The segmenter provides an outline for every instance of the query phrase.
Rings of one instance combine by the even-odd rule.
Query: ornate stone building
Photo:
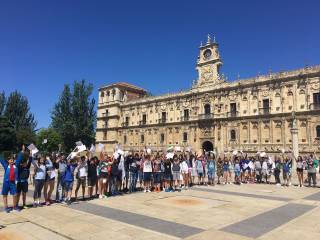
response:
[[[319,151],[320,127],[320,66],[307,67],[291,71],[272,73],[257,76],[252,78],[233,81],[226,81],[223,75],[219,73],[222,62],[217,43],[208,37],[207,44],[199,46],[199,55],[196,66],[198,77],[190,90],[182,92],[160,96],[149,96],[145,90],[126,83],[117,83],[99,88],[99,94],[96,141],[105,144],[107,152],[112,152],[116,143],[121,144],[124,150],[142,150],[146,146],[159,151],[166,149],[170,145],[185,147],[190,147],[197,152],[201,149],[210,150],[214,149],[219,152],[234,149],[250,152],[264,151],[274,153],[282,149],[292,149],[292,137],[291,130],[294,114],[298,132],[299,152],[308,152]]]

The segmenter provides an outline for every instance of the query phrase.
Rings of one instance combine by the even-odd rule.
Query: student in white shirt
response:
[[[82,198],[84,201],[85,190],[86,184],[86,180],[88,173],[88,168],[87,164],[86,157],[82,156],[84,157],[81,157],[79,164],[77,168],[77,172],[76,176],[77,180],[77,184],[75,192],[75,200],[77,201],[78,192],[81,184],[82,190]]]

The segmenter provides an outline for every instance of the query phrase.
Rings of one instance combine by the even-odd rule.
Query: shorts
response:
[[[17,193],[22,193],[20,192],[27,193],[28,191],[28,182],[26,181],[22,182],[18,182],[17,185]]]
[[[203,172],[199,172],[198,175],[198,177],[203,177],[204,173],[203,175]]]
[[[150,172],[145,172],[144,171],[143,176],[144,181],[151,181],[151,177],[152,173]]]
[[[16,195],[17,191],[15,182],[13,182],[5,181],[3,184],[2,191],[2,195],[6,195],[4,196],[8,195],[9,191],[11,195]]]
[[[240,176],[240,171],[236,170],[233,172],[235,172],[235,176],[238,177]]]
[[[208,179],[214,179],[215,175],[213,171],[208,171],[207,176],[208,174]]]
[[[176,180],[180,180],[180,171],[178,172],[174,172],[172,173],[172,177],[174,181]]]
[[[73,187],[73,181],[65,181],[64,183],[64,187],[66,192],[72,191]]]
[[[161,173],[159,172],[157,172],[153,174],[153,179],[155,184],[157,184],[161,183]]]
[[[83,187],[87,186],[86,185],[86,177],[81,177],[77,179],[77,187],[81,185]]]
[[[97,177],[88,177],[88,187],[92,187],[96,186],[97,181]]]
[[[100,173],[99,177],[102,178],[108,178],[108,172],[100,172]]]
[[[303,168],[297,168],[296,171],[300,173],[303,173],[304,169],[303,171]]]
[[[172,174],[170,173],[165,173],[164,176],[164,180],[167,181],[171,181],[172,179]]]

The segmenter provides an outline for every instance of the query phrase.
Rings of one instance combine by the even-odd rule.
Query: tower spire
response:
[[[207,44],[208,44],[212,43],[210,34],[208,34],[207,37]]]

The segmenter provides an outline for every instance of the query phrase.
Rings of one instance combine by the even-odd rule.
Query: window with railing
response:
[[[146,125],[147,121],[147,116],[148,115],[144,114],[142,115],[142,119],[141,123],[142,125]]]
[[[236,117],[237,113],[237,108],[236,103],[230,103],[230,117]]]
[[[204,114],[206,115],[210,115],[211,113],[211,108],[210,104],[205,104],[204,109]]]
[[[189,109],[184,109],[184,113],[183,118],[184,121],[188,121],[189,119]]]
[[[166,123],[167,119],[167,112],[162,112],[161,114],[161,118],[159,122],[162,123]]]

